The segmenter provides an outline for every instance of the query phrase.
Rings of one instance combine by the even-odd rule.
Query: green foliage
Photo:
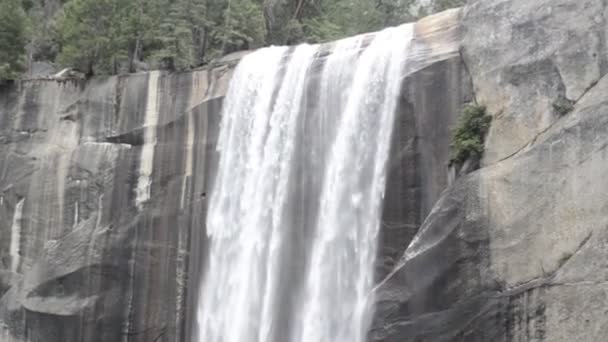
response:
[[[283,32],[282,41],[285,44],[293,44],[304,41],[305,36],[304,29],[304,25],[299,21],[294,19],[290,19],[287,23],[284,28],[281,32]]]
[[[435,6],[435,8],[433,8],[433,11],[436,12],[442,11],[453,8],[460,7],[464,6],[466,4],[466,0],[437,0]]]
[[[261,47],[264,43],[266,32],[264,15],[261,7],[250,0],[240,0],[238,1],[232,1],[228,11],[225,17],[227,25],[230,29],[226,36],[230,45],[237,49],[248,48],[248,49]]]
[[[56,59],[60,49],[59,42],[57,41],[56,22],[54,17],[48,18],[46,11],[41,1],[30,1],[27,6],[25,4],[23,8],[27,8],[28,24],[29,29],[28,56],[33,60],[37,60],[52,61]]]
[[[169,5],[169,10],[159,27],[158,38],[160,48],[153,54],[155,61],[165,68],[182,70],[192,66],[195,56],[195,52],[193,31],[193,27],[189,17],[190,5],[193,3],[189,1],[176,1]]]
[[[381,11],[384,20],[383,23],[384,26],[391,26],[413,21],[418,17],[419,17],[426,13],[413,13],[414,8],[417,0],[379,0],[378,7],[379,11]]]
[[[225,10],[223,17],[223,25],[219,26],[214,35],[214,41],[221,46],[221,53],[227,53],[239,50],[259,48],[264,45],[266,36],[266,25],[262,7],[251,0],[230,0]]]
[[[155,46],[157,31],[160,21],[164,14],[164,2],[160,0],[132,0],[118,7],[113,19],[116,27],[116,47],[121,52],[117,55],[121,57],[122,64],[126,64],[126,68],[131,72],[135,71],[134,63],[137,61],[142,61],[149,56],[149,51]]]
[[[310,43],[319,43],[334,40],[344,36],[342,32],[342,28],[336,24],[330,21],[330,19],[326,17],[319,17],[317,18],[303,19],[302,27],[303,35],[301,39]]]
[[[485,137],[490,127],[492,117],[486,114],[486,107],[467,103],[464,107],[453,135],[452,148],[452,163],[461,164],[471,157],[481,158],[483,154]]]
[[[25,14],[19,2],[12,0],[0,0],[0,80],[12,80],[17,78],[25,69],[26,19]]]
[[[120,23],[124,19],[123,14],[130,5],[130,0],[72,0],[66,4],[63,15],[59,17],[58,24],[59,37],[62,48],[58,58],[60,64],[73,66],[89,74],[98,73],[117,73],[119,62],[127,57],[128,52],[125,43],[128,39],[123,31],[125,26]]]
[[[320,2],[319,7],[320,14],[315,14],[302,19],[304,30],[304,40],[312,43],[316,43],[339,39],[345,37],[376,30],[382,28],[383,24],[382,15],[374,3],[367,0],[334,0]]]
[[[48,60],[79,69],[88,73],[113,73],[136,70],[140,67],[165,68],[183,70],[203,64],[230,52],[273,44],[320,43],[411,21],[429,12],[462,5],[465,0],[436,0],[425,6],[420,6],[418,0],[63,0],[52,2],[44,0],[21,0],[30,20],[31,32],[29,39],[28,55],[34,60]]]

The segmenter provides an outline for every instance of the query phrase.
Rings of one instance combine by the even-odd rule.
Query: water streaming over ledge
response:
[[[373,272],[390,139],[408,48],[412,38],[412,25],[405,25],[367,36],[349,38],[331,45],[301,45],[294,48],[270,47],[246,56],[237,67],[225,100],[219,143],[221,154],[218,174],[210,200],[207,221],[209,244],[207,266],[201,289],[198,313],[198,342],[364,342],[372,313]]]

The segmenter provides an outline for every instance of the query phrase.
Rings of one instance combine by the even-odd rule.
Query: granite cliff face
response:
[[[608,170],[608,114],[606,68],[606,5],[600,0],[575,1],[473,0],[462,10],[451,10],[417,22],[411,60],[403,77],[403,89],[393,137],[377,264],[376,317],[369,339],[375,341],[601,341],[608,332],[607,292],[608,184],[603,176]],[[155,341],[191,341],[200,273],[206,252],[205,229],[206,206],[218,159],[216,145],[221,105],[236,60],[225,60],[212,68],[183,74],[152,73],[78,81],[30,80],[0,88],[0,342]],[[477,99],[495,116],[482,169],[448,184],[449,135],[463,103]]]
[[[370,336],[378,341],[603,341],[608,331],[606,245],[608,229],[608,198],[606,188],[608,129],[606,62],[606,3],[601,1],[481,1],[470,1],[463,14],[463,40],[461,51],[472,81],[477,101],[488,106],[494,117],[482,169],[459,180],[444,192],[396,266],[377,288],[378,302],[377,323]]]
[[[79,81],[31,80],[4,88],[0,96],[1,161],[0,227],[1,281],[0,320],[2,341],[183,341],[186,334],[185,318],[191,293],[185,285],[196,279],[197,259],[189,256],[203,248],[195,243],[203,232],[205,194],[211,177],[215,155],[213,144],[217,123],[217,115],[230,73],[230,66],[226,65],[211,70],[180,74],[153,73]]]

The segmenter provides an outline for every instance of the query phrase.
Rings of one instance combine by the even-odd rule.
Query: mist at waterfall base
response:
[[[392,127],[400,91],[402,73],[413,32],[410,24],[372,34],[349,38],[330,45],[302,45],[295,47],[268,47],[246,56],[237,67],[225,100],[219,141],[220,165],[210,199],[207,219],[208,253],[199,298],[197,321],[197,342],[365,342],[373,311],[374,266]]]

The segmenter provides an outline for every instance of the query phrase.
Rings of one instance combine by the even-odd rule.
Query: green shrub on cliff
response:
[[[472,104],[467,104],[464,107],[456,128],[454,131],[452,143],[452,153],[451,164],[461,164],[471,157],[481,158],[483,154],[485,138],[490,127],[492,117],[488,115],[484,106]]]
[[[0,0],[0,80],[12,80],[18,78],[21,73],[25,70],[26,58],[25,60],[26,30],[26,19],[25,14],[18,1],[10,0]]]

